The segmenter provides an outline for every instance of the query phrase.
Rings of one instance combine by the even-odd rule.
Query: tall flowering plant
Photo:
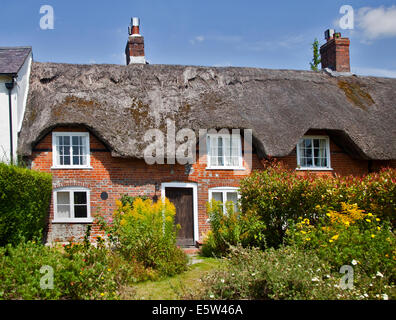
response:
[[[389,222],[383,221],[371,212],[367,213],[359,208],[356,204],[350,204],[342,202],[340,211],[328,210],[324,217],[320,219],[318,223],[314,224],[308,219],[300,217],[297,223],[290,222],[290,227],[287,232],[287,241],[296,245],[301,248],[315,251],[319,257],[326,261],[330,262],[333,267],[338,270],[343,265],[347,265],[351,264],[357,265],[366,274],[375,276],[378,272],[386,277],[392,282],[396,280],[396,238],[391,229]],[[322,210],[318,204],[317,210]]]
[[[187,260],[186,256],[176,245],[176,240],[177,232],[180,226],[174,224],[175,211],[175,206],[168,200],[154,202],[150,199],[135,198],[132,204],[118,200],[116,202],[116,210],[114,211],[111,225],[101,220],[100,222],[112,244],[123,256],[129,259],[143,263],[146,267],[158,270],[162,273],[167,275],[178,273],[185,268]]]

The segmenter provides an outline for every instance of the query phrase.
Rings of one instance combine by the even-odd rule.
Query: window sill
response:
[[[93,223],[93,219],[91,218],[83,218],[79,219],[75,218],[77,219],[57,219],[52,220],[52,223],[55,224],[64,224],[68,223],[73,224],[88,224]]]
[[[306,167],[302,168],[297,168],[294,170],[301,171],[332,171],[335,169],[331,168],[323,167],[324,168],[314,167]]]
[[[52,165],[51,170],[83,170],[93,170],[93,167],[89,166],[57,166],[53,166]]]
[[[226,170],[228,171],[230,170],[243,171],[247,169],[243,167],[227,167],[217,166],[215,167],[206,167],[205,170]]]

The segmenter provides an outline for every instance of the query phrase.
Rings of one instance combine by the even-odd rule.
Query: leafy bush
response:
[[[202,289],[186,298],[196,299],[253,299],[296,300],[307,299],[311,300],[350,299],[391,299],[396,297],[394,288],[385,283],[382,277],[378,276],[371,278],[367,276],[357,268],[352,289],[343,289],[340,281],[343,274],[336,272],[332,272],[331,266],[325,261],[321,260],[314,252],[305,251],[293,246],[281,247],[277,249],[271,248],[264,252],[256,248],[245,248],[239,246],[231,248],[229,255],[221,268],[210,273],[202,278]]]
[[[282,244],[289,221],[297,221],[298,217],[307,218],[314,224],[329,210],[341,211],[341,202],[350,203],[356,203],[361,209],[372,213],[382,220],[389,221],[395,226],[396,208],[396,169],[388,169],[362,177],[355,177],[351,176],[341,177],[318,176],[310,173],[303,175],[301,173],[283,168],[281,164],[270,164],[265,171],[256,171],[250,176],[241,181],[240,187],[242,211],[255,211],[266,227],[264,233],[268,247],[277,247]]]
[[[226,203],[226,213],[223,212],[223,206],[221,202],[212,199],[212,201],[207,203],[207,211],[211,227],[210,231],[205,236],[201,250],[201,254],[205,256],[220,256],[226,253],[230,245],[235,245],[240,244],[243,246],[258,246],[263,248],[265,245],[262,233],[264,226],[255,214],[250,211],[244,212],[236,211],[233,202],[230,201]]]
[[[124,258],[135,260],[143,264],[146,268],[150,268],[158,271],[160,275],[171,275],[179,273],[185,270],[187,265],[188,260],[186,255],[181,249],[176,246],[176,239],[177,227],[174,223],[175,208],[173,204],[167,199],[153,203],[151,199],[144,200],[140,198],[135,198],[131,206],[128,201],[123,202],[119,201],[115,202],[117,207],[113,215],[113,219],[111,225],[98,215],[97,219],[99,224],[103,227],[116,250],[122,254]]]
[[[385,283],[394,283],[396,280],[396,238],[390,227],[389,222],[383,221],[370,212],[366,213],[358,208],[357,204],[350,205],[342,202],[342,212],[330,210],[316,225],[312,225],[309,220],[300,218],[298,223],[292,224],[287,233],[289,242],[304,250],[308,250],[315,253],[323,260],[328,262],[334,269],[338,269],[343,265],[349,265],[353,261],[358,264],[361,271],[370,276],[374,276],[378,273],[383,275]]]
[[[123,206],[126,206],[128,203],[132,208],[133,206],[133,202],[138,198],[142,199],[144,201],[150,199],[150,197],[146,196],[131,196],[127,194],[123,194],[120,200]]]
[[[42,237],[50,202],[52,186],[52,179],[50,174],[35,171],[1,163],[0,164],[0,246],[4,246],[8,243],[15,244],[23,240],[31,240],[38,237]]]
[[[84,243],[71,243],[63,247],[49,247],[33,242],[19,243],[15,246],[8,245],[0,249],[0,299],[22,299],[26,300],[45,299],[107,299],[118,299],[121,287],[143,280],[155,279],[156,275],[152,270],[145,268],[142,264],[135,261],[125,259],[120,255],[107,248],[100,241],[97,247]],[[40,284],[44,276],[49,275],[46,271],[42,270],[43,265],[53,268],[53,288],[42,288]]]

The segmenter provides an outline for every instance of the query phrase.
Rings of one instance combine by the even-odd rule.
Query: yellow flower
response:
[[[335,240],[330,239],[329,242],[331,243]]]
[[[381,228],[380,225],[379,227],[378,225],[377,228],[380,232]]]
[[[336,236],[335,234],[332,238],[333,240],[337,240],[339,236],[338,233]]]
[[[301,232],[302,234],[306,234],[306,232],[302,230]]]
[[[371,222],[371,220],[370,219],[366,219],[367,222]]]
[[[306,238],[305,241],[310,241],[312,239],[310,238]]]
[[[111,270],[111,268],[106,269],[110,272]]]
[[[371,234],[371,238],[375,238],[375,235],[373,234]]]
[[[368,213],[367,216],[372,217],[374,215],[372,213]]]
[[[379,222],[381,220],[378,218],[376,218],[376,221]]]
[[[101,296],[104,296],[104,293],[101,293]]]

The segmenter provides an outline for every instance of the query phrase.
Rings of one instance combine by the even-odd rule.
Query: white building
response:
[[[0,47],[0,162],[9,162],[12,157],[14,164],[16,161],[16,154],[18,139],[18,134],[21,128],[27,99],[30,72],[32,59],[32,47]],[[10,116],[11,109],[11,118]]]

